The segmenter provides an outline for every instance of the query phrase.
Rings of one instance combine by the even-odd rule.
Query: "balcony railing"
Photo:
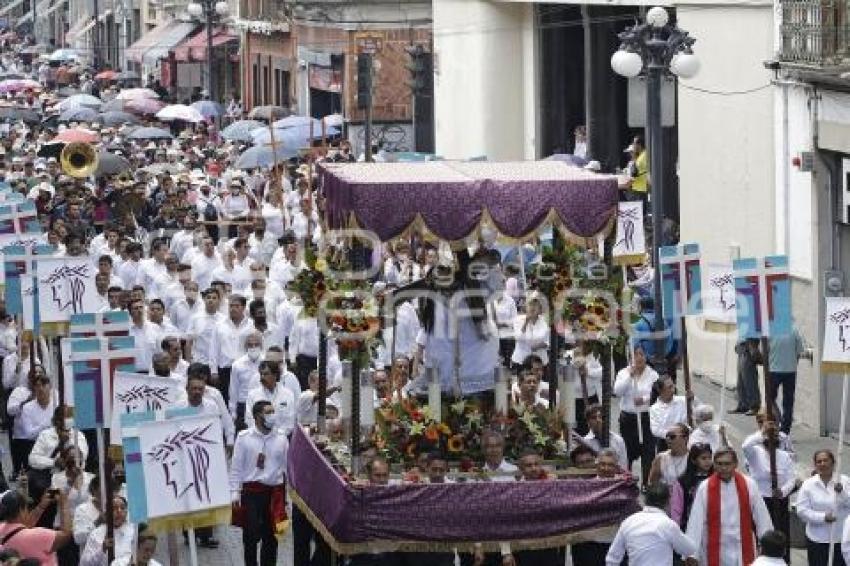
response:
[[[781,61],[786,62],[823,66],[838,65],[850,61],[850,27],[848,27],[848,10],[850,3],[846,0],[782,0],[781,53]]]

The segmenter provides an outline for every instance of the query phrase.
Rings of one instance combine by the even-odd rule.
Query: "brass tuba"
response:
[[[65,145],[60,154],[60,162],[62,169],[67,175],[77,178],[83,178],[88,177],[94,173],[98,166],[98,157],[95,148],[90,144],[81,142],[70,143]]]

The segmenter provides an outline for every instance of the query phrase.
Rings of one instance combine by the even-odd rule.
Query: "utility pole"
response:
[[[95,73],[100,69],[100,33],[99,10],[99,5],[98,0],[93,0],[93,10],[94,26],[92,31],[93,65]]]
[[[365,144],[365,162],[372,162],[373,158],[372,151],[372,102],[373,80],[373,57],[371,53],[359,53],[357,61],[357,103],[359,109],[365,110],[364,136]]]

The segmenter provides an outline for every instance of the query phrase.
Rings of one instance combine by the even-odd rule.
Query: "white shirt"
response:
[[[17,352],[17,330],[13,324],[0,324],[0,356],[4,356],[4,357]]]
[[[630,413],[643,412],[648,411],[651,392],[654,385],[658,378],[658,374],[652,368],[647,365],[641,375],[636,379],[632,378],[630,371],[631,367],[626,367],[620,370],[617,374],[613,388],[614,394],[619,397],[620,410]],[[643,402],[636,404],[636,397],[641,397]]]
[[[296,356],[301,355],[312,357],[318,357],[319,341],[319,332],[317,319],[311,317],[309,318],[300,318],[296,320],[293,326],[289,342],[289,352],[290,360],[295,360]]]
[[[196,300],[194,304],[190,305],[186,299],[182,298],[174,301],[168,310],[169,317],[177,328],[184,334],[189,334],[191,320],[194,315],[203,312],[204,307],[202,300]]]
[[[4,389],[13,389],[16,387],[27,385],[27,378],[31,368],[30,357],[28,356],[22,360],[18,369],[18,358],[17,351],[7,355],[3,358],[2,367],[3,369],[2,382]],[[36,364],[41,363],[36,358]]]
[[[144,321],[141,327],[131,323],[129,334],[135,338],[134,342],[137,353],[135,360],[135,366],[137,371],[146,372],[151,366],[153,353],[159,351],[159,345],[160,332],[158,326],[148,321]]]
[[[540,315],[534,323],[525,325],[526,316],[518,316],[514,325],[514,337],[516,341],[515,348],[511,360],[514,364],[523,364],[529,355],[534,354],[541,358],[543,365],[548,364],[548,353],[550,333],[550,329],[546,320]],[[535,349],[531,347],[541,343],[546,345]]]
[[[269,279],[275,282],[284,288],[306,267],[302,264],[296,265],[287,260],[282,251],[279,257],[277,251],[272,257],[270,265]],[[280,247],[279,251],[285,249]]]
[[[606,556],[606,565],[611,566],[619,565],[627,554],[630,566],[672,566],[674,550],[678,555],[691,556],[696,553],[696,546],[690,538],[683,534],[678,525],[660,509],[646,506],[643,510],[628,517],[622,522]]]
[[[215,416],[219,418],[222,426],[225,442],[227,446],[233,446],[235,429],[232,418],[226,409],[222,411],[218,403],[212,399],[205,396],[201,401],[201,405],[199,407],[201,415]],[[184,395],[182,398],[178,399],[175,404],[175,408],[184,408],[192,406],[188,401],[188,397]],[[212,388],[206,387],[206,391]]]
[[[215,364],[212,368],[215,374],[219,368],[231,367],[236,359],[244,355],[244,342],[248,335],[254,331],[253,323],[248,317],[244,317],[238,324],[233,322],[230,317],[226,317],[216,324],[213,343],[213,357]]]
[[[500,338],[514,338],[514,327],[518,314],[515,300],[506,293],[500,293],[491,303],[491,307]]]
[[[757,440],[749,440],[741,446],[751,476],[757,483],[762,497],[772,497],[770,466],[770,456],[764,445]],[[784,498],[789,496],[796,484],[796,472],[795,463],[788,453],[780,449],[776,449],[777,484]]]
[[[483,468],[483,471],[489,474],[494,474],[489,478],[494,482],[508,482],[515,481],[518,470],[517,466],[507,461],[503,458],[498,467],[494,468],[490,467],[485,461]]]
[[[712,451],[712,453],[717,451],[722,445],[722,439],[719,430],[719,425],[715,425],[710,423],[695,427],[689,436],[688,445],[689,448],[698,443],[710,444]]]
[[[788,566],[784,559],[778,558],[773,558],[762,556],[758,556],[754,561],[751,566]]]
[[[131,289],[133,285],[135,285],[138,275],[141,263],[129,260],[122,264],[117,270],[117,273],[122,280],[124,289]]]
[[[237,502],[243,485],[248,482],[257,482],[269,486],[279,486],[284,483],[287,461],[288,442],[286,436],[281,432],[273,430],[266,434],[253,427],[239,433],[234,448],[230,474],[230,486],[232,499]],[[264,454],[264,464],[262,468],[257,466],[259,454]]]
[[[141,285],[146,289],[146,297],[153,298],[160,298],[160,293],[159,285],[161,280],[167,276],[167,271],[165,263],[157,262],[155,258],[148,258],[140,261],[136,284]]]
[[[588,397],[592,397],[595,393],[600,400],[602,397],[602,376],[603,370],[602,365],[595,354],[591,353],[586,356],[577,356],[573,358],[573,365],[580,364],[583,359],[587,371],[585,381]],[[583,399],[584,393],[580,377],[577,373],[574,382],[574,394],[576,399]]]
[[[106,536],[106,525],[100,525],[92,531],[80,556],[79,566],[99,566],[107,564],[107,555],[103,550],[103,543]],[[114,530],[113,534],[114,538],[114,553],[116,557],[124,557],[132,555],[134,543],[135,526],[125,522],[122,526]]]
[[[609,448],[613,449],[617,454],[618,464],[623,471],[629,471],[629,462],[625,443],[622,437],[616,433],[610,430],[609,435]],[[602,446],[591,429],[583,438],[586,444],[598,452],[602,450]]]
[[[293,430],[296,422],[296,410],[297,398],[289,388],[282,383],[277,383],[274,389],[270,391],[261,384],[251,390],[248,394],[246,405],[245,424],[249,427],[254,427],[252,408],[257,401],[268,401],[274,406],[276,427],[287,435]]]
[[[664,439],[669,429],[678,424],[682,423],[687,424],[687,404],[685,396],[674,396],[669,403],[665,402],[659,397],[649,410],[650,426],[653,435],[657,438]]]
[[[796,461],[796,455],[792,441],[789,435],[781,431],[780,430],[778,438],[778,443],[777,447],[785,451]],[[761,442],[764,438],[762,431],[758,430],[747,436],[743,443],[746,443],[758,438],[757,442]]]
[[[80,547],[84,547],[89,536],[95,528],[96,523],[100,517],[100,512],[90,500],[75,508],[73,516],[73,535],[75,543]]]
[[[192,361],[209,365],[211,369],[216,368],[215,363],[216,358],[214,352],[214,337],[216,328],[219,322],[223,321],[224,315],[217,312],[209,315],[204,308],[203,311],[193,315],[190,321],[187,334],[192,340],[191,356]]]
[[[29,466],[35,469],[52,469],[56,458],[59,454],[57,449],[59,446],[59,437],[55,427],[50,425],[39,433],[35,443],[29,454],[28,460]],[[83,462],[87,461],[88,449],[86,438],[81,431],[74,429],[76,440],[76,445],[82,455]],[[69,445],[73,442],[72,438],[69,434]]]
[[[252,277],[250,270],[246,266],[234,264],[232,269],[227,269],[223,264],[214,270],[211,275],[211,281],[218,280],[230,284],[234,293],[245,294],[250,288]]]
[[[229,388],[229,408],[235,419],[237,403],[246,402],[249,392],[259,385],[259,364],[263,361],[261,356],[252,361],[247,354],[238,358],[232,365]],[[246,405],[246,412],[250,412],[250,407]]]
[[[390,336],[390,341],[392,338],[392,333],[395,333],[395,351],[396,355],[404,355],[411,359],[416,350],[416,338],[422,328],[417,314],[416,309],[410,301],[406,301],[398,305],[396,312],[396,319],[394,328],[391,329]],[[390,351],[392,348],[391,341],[385,343]]]
[[[806,525],[806,537],[816,543],[829,543],[832,525],[835,525],[836,538],[850,522],[846,520],[850,512],[850,477],[841,474],[841,483],[843,488],[840,494],[836,494],[834,489],[835,483],[834,477],[825,485],[818,473],[803,481],[797,496],[796,508],[798,516]],[[837,520],[832,524],[825,522],[826,512],[832,512]],[[842,540],[842,547],[847,540],[846,535]]]
[[[16,424],[20,419],[22,438],[30,440],[36,440],[40,432],[52,426],[52,419],[57,403],[55,394],[45,409],[34,399],[22,405],[20,415],[16,420]]]
[[[212,280],[212,274],[221,264],[221,258],[215,253],[211,258],[201,253],[197,253],[191,262],[191,271],[193,280],[198,284],[199,291],[203,291],[209,288]]]
[[[737,488],[733,478],[728,481],[720,481],[721,551],[721,565],[741,564],[740,515]],[[702,482],[697,490],[688,521],[687,534],[702,554],[701,563],[708,563],[705,559],[708,534],[708,490],[709,480]],[[748,488],[749,502],[757,537],[761,537],[767,531],[773,529],[772,521],[764,501],[759,493],[757,484],[749,477],[743,476]]]

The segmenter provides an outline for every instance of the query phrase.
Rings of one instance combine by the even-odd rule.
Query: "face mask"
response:
[[[74,426],[74,419],[72,418],[65,418],[63,424],[65,430],[72,430]]]
[[[269,429],[273,429],[275,425],[275,420],[273,412],[272,414],[264,414],[262,418],[264,426]]]
[[[706,422],[701,423],[698,427],[702,432],[707,433],[711,432],[712,428],[712,424],[710,420]]]
[[[260,356],[262,352],[262,348],[248,348],[247,350],[247,354],[249,358],[253,361],[256,361]]]

